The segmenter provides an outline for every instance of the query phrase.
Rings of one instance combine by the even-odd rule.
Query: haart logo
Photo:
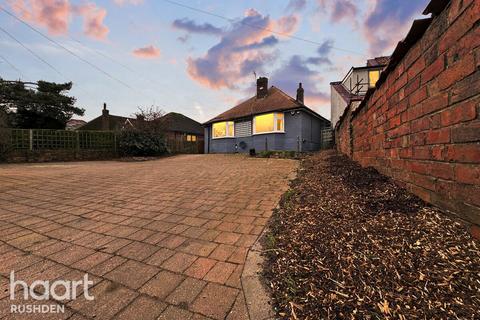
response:
[[[41,280],[35,280],[29,285],[24,281],[15,279],[15,272],[11,270],[9,287],[10,291],[10,300],[16,300],[16,291],[21,287],[23,294],[23,300],[28,300],[32,299],[38,301],[46,301],[53,299],[58,301],[75,300],[79,291],[79,288],[83,288],[83,295],[86,300],[94,300],[93,296],[89,294],[89,288],[94,282],[88,279],[88,274],[84,275],[83,280],[72,281],[66,280],[47,281]],[[57,313],[64,312],[64,305],[56,305],[20,304],[22,305],[12,304],[10,309],[11,313]]]

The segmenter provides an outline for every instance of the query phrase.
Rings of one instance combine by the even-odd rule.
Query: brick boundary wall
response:
[[[336,129],[337,149],[365,166],[372,166],[382,173],[392,177],[399,183],[426,201],[452,212],[472,224],[472,233],[479,233],[480,217],[480,22],[480,0],[452,0],[431,22],[423,35],[412,45],[394,68],[385,73],[376,90],[370,92],[358,108],[353,111],[347,110]]]

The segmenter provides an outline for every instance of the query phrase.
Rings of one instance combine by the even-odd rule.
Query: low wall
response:
[[[368,93],[365,99],[355,111],[347,111],[336,130],[337,148],[364,166],[372,166],[384,174],[391,176],[400,184],[427,201],[452,212],[473,224],[480,225],[480,22],[480,1],[468,0],[453,0],[431,20],[423,20],[414,25],[403,43],[399,44],[392,57],[393,61],[383,74],[375,90]]]
[[[117,158],[118,156],[115,152],[98,150],[82,150],[77,152],[70,150],[43,150],[37,151],[19,150],[8,153],[5,160],[9,163],[30,162],[40,162],[63,161],[71,161],[94,160],[104,160]]]

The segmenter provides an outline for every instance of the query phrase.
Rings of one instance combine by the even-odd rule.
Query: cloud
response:
[[[120,6],[129,5],[136,5],[143,4],[144,1],[142,0],[114,0],[114,3]]]
[[[213,35],[221,35],[223,34],[223,30],[208,23],[200,24],[194,23],[196,22],[190,19],[184,18],[182,19],[176,19],[172,24],[173,27],[177,29],[186,31],[190,33],[208,34]]]
[[[318,0],[319,5],[320,9],[324,12],[328,12],[330,16],[330,22],[337,23],[342,21],[349,21],[355,23],[357,16],[359,11],[356,5],[350,0]]]
[[[280,41],[274,36],[268,36],[270,37],[263,38],[260,42],[256,42],[243,46],[238,47],[233,50],[237,51],[243,51],[259,49],[268,47],[272,47],[278,43]]]
[[[197,58],[187,58],[187,71],[190,77],[202,85],[215,89],[227,88],[232,89],[237,89],[242,86],[247,79],[251,80],[253,72],[262,73],[265,65],[274,62],[277,56],[272,52],[275,45],[280,41],[267,30],[273,30],[289,34],[296,29],[298,22],[298,18],[288,18],[282,17],[278,21],[262,15],[254,9],[248,9],[243,18],[236,21],[229,30],[224,31],[220,40],[217,44],[210,48],[204,56]],[[282,20],[283,25],[280,24]]]
[[[286,11],[289,12],[297,12],[302,10],[306,7],[307,1],[305,0],[290,0],[286,8]]]
[[[89,3],[79,6],[76,10],[79,15],[83,16],[84,21],[83,26],[84,33],[88,36],[101,40],[106,38],[109,32],[109,28],[104,25],[104,20],[106,16],[107,12],[105,9],[97,7],[95,3]]]
[[[28,21],[47,28],[48,32],[54,35],[58,35],[67,33],[71,17],[72,9],[69,0],[31,0],[33,1],[25,0],[14,0],[9,2],[12,9],[24,19]]]
[[[137,57],[140,58],[149,59],[156,58],[160,57],[161,54],[160,49],[152,45],[151,45],[144,47],[133,50],[132,54]]]
[[[286,35],[290,35],[294,33],[299,25],[299,18],[295,15],[288,15],[282,17],[277,21],[273,23],[274,25],[275,31]]]
[[[421,12],[429,0],[411,1],[383,0],[376,0],[373,10],[368,14],[363,26],[363,33],[369,44],[370,53],[374,55],[384,54],[387,49],[390,50],[406,33],[412,22],[413,17]]]
[[[86,3],[78,6],[71,4],[69,0],[11,0],[9,3],[13,10],[24,19],[39,26],[47,28],[48,32],[53,35],[60,35],[68,33],[69,27],[74,16],[81,16],[83,19],[84,33],[88,36],[98,39],[104,39],[110,30],[104,24],[104,20],[107,13],[105,9],[98,7],[93,3]]]
[[[305,93],[305,104],[312,106],[316,106],[328,104],[330,100],[329,94],[318,89],[317,85],[323,81],[320,70],[317,68],[321,66],[328,66],[333,65],[329,57],[334,40],[325,40],[317,50],[317,55],[310,57],[303,57],[299,55],[294,55],[278,69],[272,73],[271,80],[273,84],[286,91],[292,96],[295,97],[299,82],[302,82]]]

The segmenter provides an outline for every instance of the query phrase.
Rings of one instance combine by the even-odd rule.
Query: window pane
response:
[[[192,135],[187,135],[187,141],[192,141],[191,136]]]
[[[232,121],[230,121],[226,124],[228,124],[228,136],[229,136],[233,137],[234,135],[234,122]]]
[[[255,133],[269,132],[274,131],[274,115],[272,112],[271,114],[267,114],[256,116],[255,117]]]
[[[374,87],[375,86],[377,81],[378,81],[380,75],[380,71],[376,70],[378,71],[370,71],[369,74],[369,85],[370,87]]]
[[[225,137],[226,135],[226,122],[221,122],[217,123],[214,123],[212,127],[213,129],[213,136],[214,138],[221,137]]]
[[[195,135],[192,135],[191,137],[191,141],[195,142],[197,140]]]
[[[276,116],[277,121],[276,126],[276,130],[279,131],[284,131],[284,114],[282,113],[277,113]]]

